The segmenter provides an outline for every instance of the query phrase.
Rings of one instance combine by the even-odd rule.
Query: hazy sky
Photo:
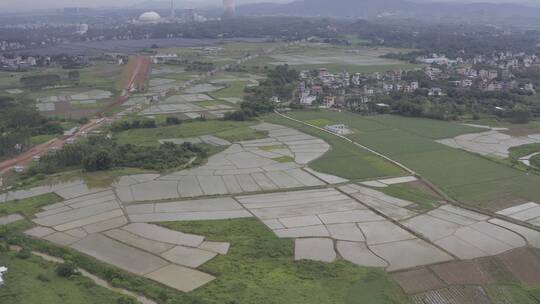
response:
[[[107,0],[0,0],[0,10],[8,11],[21,10],[27,10],[30,8],[36,9],[57,8],[73,6],[95,7],[100,6],[126,6],[144,2],[148,0],[113,0],[115,1]],[[219,5],[223,0],[174,0],[179,4],[187,2],[193,3],[193,6]],[[290,2],[293,0],[237,0],[237,3],[270,2]],[[159,2],[164,0],[155,0]]]
[[[0,0],[0,10],[5,12],[10,11],[27,10],[31,8],[34,9],[60,8],[70,6],[82,6],[86,7],[107,6],[127,6],[147,1],[145,0],[74,0]],[[475,2],[492,2],[499,3],[503,2],[524,3],[533,3],[540,2],[540,0],[415,0],[420,2],[435,1]],[[174,0],[179,4],[186,2],[190,2],[194,4],[192,7],[212,5],[219,5],[223,0]],[[279,2],[281,3],[294,1],[292,0],[237,0],[237,3],[268,2]]]

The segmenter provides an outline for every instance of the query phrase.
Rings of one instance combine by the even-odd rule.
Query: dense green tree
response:
[[[523,105],[516,105],[508,114],[509,118],[512,123],[520,124],[524,124],[529,122],[531,115],[530,109],[527,107]]]
[[[110,169],[113,165],[113,160],[111,156],[108,151],[101,150],[93,153],[83,158],[83,168],[87,171],[97,171],[106,170]]]
[[[70,262],[65,262],[58,265],[55,270],[56,274],[61,277],[68,278],[76,274],[77,272],[76,268],[74,264]]]

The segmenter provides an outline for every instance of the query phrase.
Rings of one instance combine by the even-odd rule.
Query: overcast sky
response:
[[[93,7],[104,6],[128,6],[147,1],[147,0],[76,0],[0,0],[0,11],[15,11],[33,9],[38,9],[57,8],[73,6]],[[415,0],[418,1],[444,1],[467,2],[507,2],[521,3],[526,2],[531,3],[540,2],[540,0]],[[179,4],[186,2],[194,3],[194,7],[200,6],[219,5],[223,0],[174,0]],[[290,2],[294,0],[237,0],[237,3],[268,2]],[[155,0],[159,2],[163,0]]]
[[[78,6],[87,7],[112,6],[128,6],[148,1],[149,0],[113,0],[115,1],[107,0],[0,0],[0,10],[9,11],[19,10],[23,9],[27,10],[31,8],[34,9],[38,9],[57,8]],[[218,5],[222,3],[222,0],[174,0],[179,4],[190,2],[194,4],[193,6],[199,6]],[[237,3],[270,2],[276,2],[281,3],[294,1],[292,0],[237,0]],[[165,1],[163,0],[154,0],[157,1]]]

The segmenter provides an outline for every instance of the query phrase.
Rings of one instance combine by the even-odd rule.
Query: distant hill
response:
[[[540,25],[540,7],[535,7],[522,4],[502,3],[469,3],[447,2],[422,2],[407,0],[298,0],[285,4],[263,3],[242,5],[238,7],[238,15],[273,15],[342,17],[371,19],[376,18],[415,18],[421,20],[430,20],[475,23],[522,23],[526,22]]]
[[[243,5],[238,8],[239,14],[276,14],[289,15],[312,16],[329,16],[352,17],[375,16],[379,14],[390,12],[405,10],[412,3],[402,0],[312,0],[299,0],[286,4],[274,4],[270,3],[252,4]]]

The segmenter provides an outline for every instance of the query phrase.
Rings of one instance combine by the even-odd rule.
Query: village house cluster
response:
[[[18,50],[26,48],[26,46],[25,45],[18,42],[0,41],[0,51]]]
[[[58,66],[67,69],[78,69],[87,66],[90,62],[88,57],[84,56],[63,55],[55,56],[14,56],[0,55],[0,71],[11,71],[22,72],[27,71],[33,68],[52,66]]]
[[[299,74],[301,80],[297,92],[296,99],[299,104],[306,106],[316,106],[329,108],[344,106],[348,95],[355,95],[358,103],[365,104],[369,102],[373,96],[395,93],[414,93],[421,89],[425,95],[433,97],[445,96],[450,89],[475,90],[486,92],[497,92],[518,90],[526,94],[536,94],[535,85],[526,79],[519,79],[514,73],[536,67],[540,67],[540,58],[535,55],[530,55],[523,53],[501,52],[491,56],[479,55],[466,60],[459,58],[452,60],[447,58],[443,55],[432,54],[431,56],[417,58],[417,62],[427,64],[411,73],[398,69],[380,73],[357,73],[351,74],[345,71],[337,74],[331,73],[325,68],[312,71],[303,71]]]
[[[0,55],[0,70],[11,71],[13,71],[26,70],[37,65],[37,59],[34,57],[26,57],[24,58],[20,56],[15,56],[11,58]]]
[[[419,81],[405,81],[401,78],[405,73],[399,69],[382,73],[374,73],[368,74],[358,73],[350,74],[346,72],[335,74],[330,73],[327,69],[323,68],[316,71],[302,71],[300,74],[300,82],[298,90],[298,102],[303,105],[307,106],[316,105],[328,108],[344,106],[345,100],[345,96],[352,91],[361,98],[361,103],[367,103],[371,97],[380,94],[387,94],[392,91],[402,91],[408,93],[416,91],[419,87]]]
[[[533,94],[537,94],[532,83],[521,83],[514,74],[517,71],[522,71],[533,67],[537,68],[540,67],[540,58],[533,54],[527,54],[522,52],[518,53],[508,51],[495,53],[490,56],[484,55],[477,55],[469,59],[465,60],[459,57],[454,60],[447,59],[444,55],[433,54],[429,57],[417,58],[418,62],[432,64],[424,69],[425,73],[432,80],[437,81],[442,81],[447,80],[450,86],[465,88],[477,88],[483,91],[508,91],[514,89],[520,89]]]

